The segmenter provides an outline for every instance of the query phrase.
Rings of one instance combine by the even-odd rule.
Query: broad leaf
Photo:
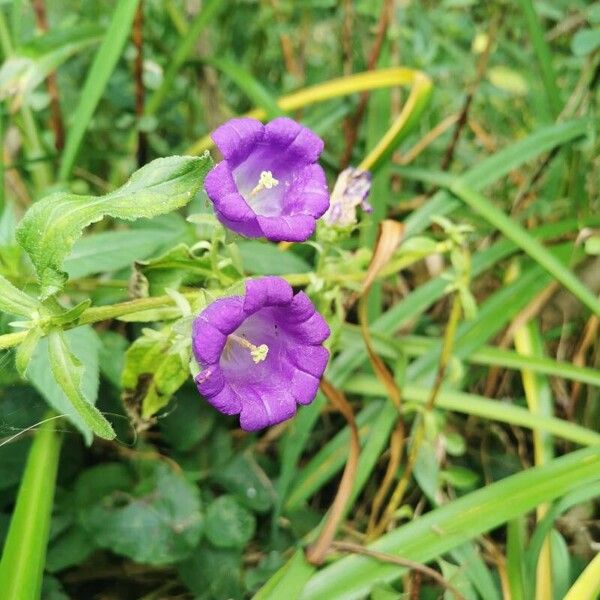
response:
[[[213,545],[219,548],[243,548],[252,538],[255,532],[256,524],[254,515],[245,508],[241,506],[233,496],[224,495],[213,501],[208,507],[206,517],[206,537]]]
[[[35,267],[41,286],[41,297],[46,298],[63,288],[68,276],[63,269],[63,263],[85,227],[107,216],[129,220],[149,218],[175,210],[189,202],[201,185],[211,162],[209,155],[205,153],[202,157],[177,156],[155,160],[136,172],[124,186],[104,196],[97,197],[76,195],[64,192],[55,193],[44,198],[31,207],[17,228],[17,240],[28,253]]]
[[[0,311],[25,317],[31,317],[34,312],[38,309],[39,303],[34,299],[14,286],[6,279],[0,275]]]
[[[80,522],[97,545],[133,559],[137,562],[157,565],[173,563],[188,557],[199,542],[203,526],[199,489],[187,481],[183,475],[174,472],[162,462],[154,461],[144,466],[141,479],[135,488],[119,487],[80,513]]]

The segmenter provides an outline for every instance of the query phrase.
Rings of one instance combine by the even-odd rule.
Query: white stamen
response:
[[[275,179],[271,171],[262,171],[260,175],[259,181],[257,185],[253,189],[250,194],[253,195],[264,189],[270,189],[277,186],[279,184],[279,180]]]
[[[253,344],[244,338],[234,334],[230,334],[228,337],[237,343],[241,346],[248,349],[255,364],[257,364],[267,359],[269,348],[266,344],[261,344],[259,347]]]

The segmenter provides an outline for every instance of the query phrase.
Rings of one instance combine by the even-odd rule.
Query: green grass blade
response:
[[[206,62],[213,66],[233,80],[236,84],[248,97],[254,104],[265,110],[268,120],[281,115],[285,113],[279,107],[275,99],[258,80],[256,80],[248,70],[237,64],[229,60],[221,58],[212,58]]]
[[[219,0],[209,0],[204,2],[201,9],[194,18],[193,22],[182,39],[167,67],[162,81],[160,85],[152,95],[146,104],[144,111],[146,115],[152,115],[159,109],[168,94],[172,88],[173,83],[182,66],[191,53],[202,31],[216,15],[219,9],[224,4]]]
[[[552,63],[552,55],[549,47],[545,39],[543,30],[532,0],[518,0],[524,15],[531,42],[540,68],[541,76],[550,110],[553,116],[557,117],[561,110],[560,91],[556,81],[556,75]]]
[[[534,373],[559,377],[600,387],[600,371],[589,367],[579,367],[565,361],[560,361],[541,356],[523,356],[512,350],[507,350],[486,345],[468,355],[465,359],[468,363],[483,366],[497,366],[502,368],[519,370],[528,369]],[[442,342],[440,338],[409,335],[398,337],[393,337],[380,332],[373,332],[374,349],[382,356],[396,360],[401,352],[410,357],[423,356]],[[343,347],[349,347],[363,344],[357,325],[346,325],[342,333]]]
[[[507,529],[506,565],[507,575],[511,596],[511,600],[524,600],[528,597],[525,592],[526,586],[525,563],[524,559],[525,541],[525,520],[522,516],[508,522]]]
[[[565,144],[585,134],[591,120],[585,119],[575,119],[566,122],[541,128],[519,141],[509,145],[492,156],[484,160],[460,176],[463,183],[478,191],[500,179],[515,169],[557,146]],[[443,190],[434,195],[426,204],[411,214],[405,221],[406,235],[414,235],[429,227],[431,216],[448,214],[460,207],[460,202]],[[408,168],[404,167],[406,176],[410,177]]]
[[[570,291],[595,314],[600,315],[600,300],[566,267],[550,252],[543,246],[522,227],[497,208],[482,195],[461,182],[457,182],[450,187],[451,191],[517,245],[543,267],[549,273]]]
[[[426,563],[456,547],[504,523],[530,511],[543,502],[549,502],[585,485],[589,485],[600,480],[600,446],[577,451],[552,461],[543,467],[529,469],[466,495],[409,523],[384,536],[370,547],[375,550]],[[376,581],[390,581],[395,579],[403,572],[399,567],[364,557],[350,556],[337,561],[314,575],[305,587],[301,596],[302,600],[309,600],[325,598],[329,600],[364,598]]]
[[[124,47],[129,35],[131,26],[139,0],[119,0],[107,30],[89,71],[81,92],[79,103],[76,108],[68,131],[59,169],[59,179],[64,181],[69,177],[86,130]]]
[[[534,414],[525,408],[496,400],[491,400],[479,395],[449,390],[443,390],[439,394],[435,404],[439,408],[471,415],[487,419],[550,433],[559,437],[584,445],[593,445],[600,444],[600,434],[592,430],[562,419]],[[348,380],[341,388],[346,392],[375,397],[385,397],[385,388],[372,375],[358,375]],[[407,385],[402,387],[403,398],[407,401],[413,401],[421,404],[426,402],[429,388],[424,386]]]
[[[307,562],[304,553],[302,549],[298,549],[289,561],[279,569],[253,597],[253,600],[279,600],[283,598],[287,600],[293,600],[297,598],[303,588],[314,572],[315,568]]]
[[[61,436],[56,430],[55,417],[49,416],[36,433],[29,454],[19,490],[0,564],[0,587],[2,600],[40,600],[47,543],[48,539],[61,442]]]

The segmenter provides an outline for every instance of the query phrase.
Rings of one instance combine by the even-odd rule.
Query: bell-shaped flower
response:
[[[211,136],[224,158],[205,177],[204,188],[214,207],[217,217],[228,228],[247,237],[264,237],[273,241],[305,241],[313,234],[316,220],[324,214],[329,205],[329,195],[325,175],[322,169],[316,162],[323,149],[323,141],[313,132],[291,119],[280,117],[264,125],[255,119],[247,118],[232,119],[215,130]]]
[[[294,295],[291,286],[282,278],[271,276],[246,281],[245,296],[234,296],[216,299],[193,322],[192,348],[201,370],[195,378],[198,389],[208,402],[221,412],[229,415],[240,414],[240,426],[245,430],[254,431],[291,418],[296,412],[297,404],[310,404],[314,398],[328,361],[329,354],[322,344],[330,334],[328,325],[303,291]]]

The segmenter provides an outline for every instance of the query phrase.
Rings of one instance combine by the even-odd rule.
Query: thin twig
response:
[[[363,92],[360,98],[358,107],[355,113],[344,121],[344,129],[346,141],[345,147],[340,159],[340,166],[343,170],[350,162],[354,145],[356,141],[358,133],[358,128],[364,116],[369,96],[369,92]],[[368,59],[367,66],[367,70],[372,70],[376,67],[391,18],[393,5],[393,0],[384,0],[379,19],[375,40]]]
[[[139,167],[143,166],[147,161],[148,150],[146,133],[140,129],[140,122],[144,113],[144,105],[145,93],[143,79],[143,9],[144,1],[140,0],[135,14],[132,31],[132,37],[136,52],[134,67],[135,97],[135,111],[138,127],[137,161]]]
[[[50,124],[54,133],[56,150],[60,152],[64,146],[64,128],[60,106],[59,95],[56,72],[57,71],[53,70],[48,73],[46,80],[47,89],[50,99],[50,105],[51,115]],[[44,0],[34,0],[33,5],[37,27],[43,32],[48,32],[48,25],[45,8]]]
[[[433,569],[427,566],[412,560],[366,548],[354,543],[342,541],[336,541],[331,544],[332,549],[351,553],[360,554],[379,561],[407,568],[421,573],[429,577],[454,594],[457,600],[465,600],[465,597],[461,594],[459,590],[448,581],[439,573]]]

